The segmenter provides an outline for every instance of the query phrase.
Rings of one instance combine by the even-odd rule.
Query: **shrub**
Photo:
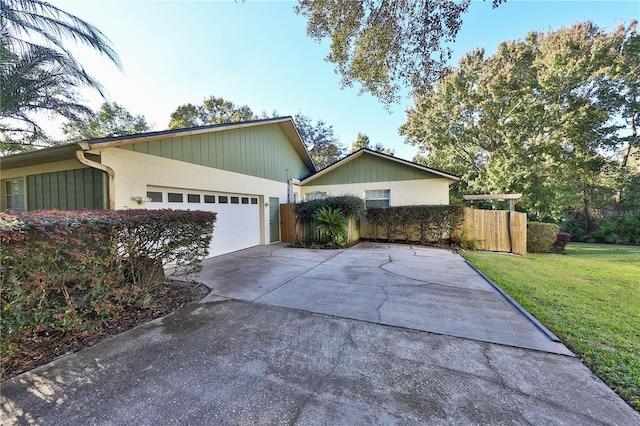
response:
[[[571,238],[571,234],[567,232],[560,231],[557,236],[556,240],[553,247],[553,251],[557,253],[564,253],[566,245],[570,242]]]
[[[327,207],[336,210],[340,210],[346,219],[357,219],[360,215],[364,213],[364,200],[360,197],[349,195],[331,197],[303,202],[295,205],[295,212],[297,220],[302,224],[311,224],[314,220],[314,215],[320,208]]]
[[[554,244],[557,239],[557,237],[560,227],[554,224],[535,222],[529,222],[527,225],[527,251],[533,253],[546,253],[551,252]]]
[[[153,303],[151,295],[157,286],[163,282],[162,266],[172,262],[176,272],[189,273],[197,269],[199,262],[207,253],[216,213],[185,211],[157,210],[130,210],[126,211],[57,211],[23,212],[12,214],[0,213],[0,310],[0,333],[3,337],[0,349],[3,357],[17,350],[17,343],[32,333],[62,333],[73,330],[89,328],[106,318],[120,315],[127,310],[148,306]]]
[[[342,246],[345,244],[348,229],[347,226],[347,220],[340,210],[329,207],[322,207],[314,213],[313,217],[315,221],[314,229],[318,231],[320,235],[329,239],[330,243]]]
[[[374,236],[381,234],[389,241],[399,240],[408,241],[418,241],[422,243],[435,242],[442,243],[445,239],[450,240],[454,231],[461,223],[463,215],[463,206],[435,205],[433,206],[406,206],[371,208],[367,210],[366,215],[367,220]]]
[[[589,236],[593,241],[599,243],[619,244],[628,245],[640,245],[640,216],[634,215],[624,215],[608,221],[599,222],[597,229]]]

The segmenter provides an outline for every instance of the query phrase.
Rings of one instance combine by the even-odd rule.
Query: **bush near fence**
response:
[[[348,228],[346,240],[346,244],[352,244],[356,242],[360,239],[359,218],[364,212],[364,201],[362,198],[350,195],[341,195],[343,196],[328,197],[320,199],[302,202],[295,205],[295,211],[296,219],[299,225],[297,235],[298,242],[294,242],[294,246],[302,242],[314,242],[325,243],[330,239],[322,235],[316,230],[315,223],[314,214],[321,209],[326,207],[339,210],[347,218]]]
[[[531,253],[548,253],[553,251],[560,229],[558,225],[548,223],[530,222],[527,225],[527,251]]]
[[[463,218],[463,206],[455,205],[428,205],[424,206],[407,206],[372,208],[367,210],[366,215],[368,230],[366,235],[363,231],[363,236],[372,239],[389,241],[416,242],[423,244],[443,243],[452,244],[460,243],[460,229]]]
[[[129,310],[153,306],[153,293],[164,281],[163,265],[173,263],[173,272],[190,273],[198,270],[200,261],[207,255],[216,213],[193,211],[151,210],[127,210],[123,211],[55,211],[0,213],[0,310],[0,332],[3,337],[0,349],[3,359],[17,350],[20,340],[39,333],[62,333],[74,330],[90,329],[102,319],[119,315]]]

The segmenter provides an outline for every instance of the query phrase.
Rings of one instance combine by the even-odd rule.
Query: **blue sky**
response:
[[[343,144],[349,147],[359,131],[368,134],[372,141],[394,149],[397,156],[411,160],[417,149],[406,144],[396,129],[406,121],[405,110],[413,104],[409,96],[387,110],[378,100],[367,94],[359,95],[358,87],[342,89],[333,65],[323,61],[328,52],[328,42],[318,43],[306,36],[306,19],[293,13],[294,1],[271,1],[221,2],[215,1],[85,1],[52,1],[55,5],[95,25],[111,40],[123,63],[122,73],[105,59],[82,48],[77,49],[77,56],[90,73],[104,85],[111,100],[119,103],[135,114],[143,114],[159,131],[166,128],[171,112],[184,103],[201,103],[204,98],[213,95],[250,107],[256,112],[276,110],[280,115],[293,115],[298,112],[330,124]],[[640,18],[640,1],[521,1],[511,0],[492,10],[491,1],[474,0],[463,18],[463,25],[453,49],[452,63],[456,64],[460,56],[476,47],[484,47],[487,52],[493,53],[501,41],[523,38],[530,31],[543,31],[569,26],[576,22],[590,20],[607,29]],[[104,101],[96,93],[86,91],[81,95],[94,110]],[[53,121],[44,128],[60,138],[59,121]]]

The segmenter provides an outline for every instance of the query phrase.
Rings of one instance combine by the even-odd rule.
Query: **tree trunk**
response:
[[[583,214],[584,228],[587,233],[591,231],[591,223],[589,211],[589,192],[588,185],[585,183],[583,187]]]
[[[631,127],[632,131],[632,137],[627,143],[621,163],[621,170],[627,167],[629,157],[637,139],[636,113],[632,113],[630,120]],[[615,207],[615,211],[618,212],[620,211],[623,198],[623,189],[619,187],[616,193]]]

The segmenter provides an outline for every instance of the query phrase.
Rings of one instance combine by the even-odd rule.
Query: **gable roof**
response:
[[[122,136],[111,137],[82,141],[37,150],[23,153],[9,155],[2,158],[2,167],[8,169],[41,163],[47,161],[56,161],[75,158],[75,151],[82,150],[86,151],[90,150],[129,145],[141,142],[148,142],[180,136],[185,136],[224,131],[273,124],[277,124],[286,136],[301,159],[310,170],[317,170],[296,128],[291,115],[266,119],[220,124],[151,132]]]
[[[427,167],[423,165],[385,154],[366,148],[362,148],[357,151],[339,160],[327,167],[309,176],[301,181],[301,185],[305,185],[321,177],[326,175],[352,161],[365,155],[371,155],[406,166],[454,181],[460,180],[459,177],[442,171]]]

